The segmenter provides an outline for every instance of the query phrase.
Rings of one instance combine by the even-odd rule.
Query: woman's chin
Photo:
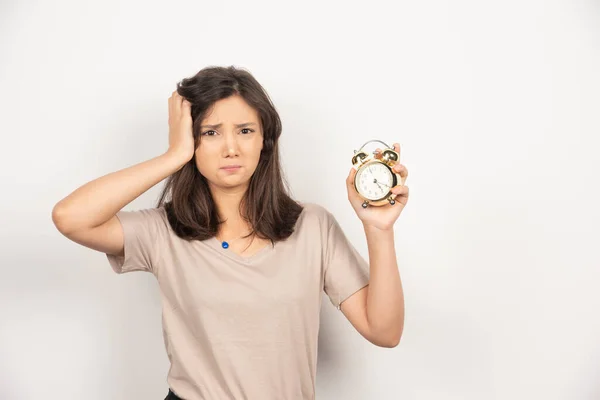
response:
[[[247,186],[249,182],[250,181],[243,176],[228,176],[226,177],[219,177],[218,181],[220,186],[228,188],[233,188],[241,186]]]

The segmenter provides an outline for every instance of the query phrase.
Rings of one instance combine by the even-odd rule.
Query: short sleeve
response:
[[[134,271],[144,271],[156,274],[156,269],[159,262],[161,244],[163,241],[166,221],[164,208],[152,208],[133,211],[119,211],[116,215],[120,222],[123,230],[124,244],[124,256],[106,254],[110,265],[115,272],[119,274]]]
[[[369,267],[368,263],[357,251],[347,238],[336,219],[331,213],[327,212],[329,222],[327,230],[324,261],[324,290],[333,305],[339,309],[342,302],[369,283]]]

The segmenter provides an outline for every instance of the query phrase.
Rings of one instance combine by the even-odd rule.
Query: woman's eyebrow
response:
[[[202,124],[201,129],[209,128],[211,129],[220,128],[222,125],[222,123],[214,125],[203,125]],[[252,125],[256,125],[256,123],[252,122],[245,122],[247,123],[237,124],[234,126],[238,128],[243,127],[244,127]]]

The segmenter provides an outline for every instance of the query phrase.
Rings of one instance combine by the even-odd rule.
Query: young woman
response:
[[[59,202],[53,209],[53,221],[62,234],[75,242],[105,253],[114,272],[146,271],[154,274],[159,284],[163,307],[163,335],[170,366],[167,381],[170,387],[167,399],[314,399],[321,292],[325,292],[362,336],[377,346],[396,347],[403,331],[404,309],[403,293],[394,248],[393,225],[408,200],[408,189],[404,184],[408,170],[397,163],[403,182],[393,189],[397,204],[364,209],[353,187],[354,168],[347,178],[348,199],[363,224],[369,251],[368,264],[349,242],[332,214],[317,204],[294,201],[288,194],[281,171],[278,142],[282,129],[280,118],[266,92],[249,72],[231,67],[208,67],[180,83],[169,99],[169,149],[162,155],[87,183]],[[123,207],[164,179],[168,178],[156,208],[121,212]]]

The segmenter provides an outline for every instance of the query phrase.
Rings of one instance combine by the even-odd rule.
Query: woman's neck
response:
[[[213,190],[212,195],[216,205],[217,210],[221,221],[226,221],[220,224],[218,234],[221,239],[226,239],[234,237],[238,237],[250,233],[251,227],[249,223],[243,219],[240,210],[240,203],[245,191],[240,189],[228,191],[218,190]]]

